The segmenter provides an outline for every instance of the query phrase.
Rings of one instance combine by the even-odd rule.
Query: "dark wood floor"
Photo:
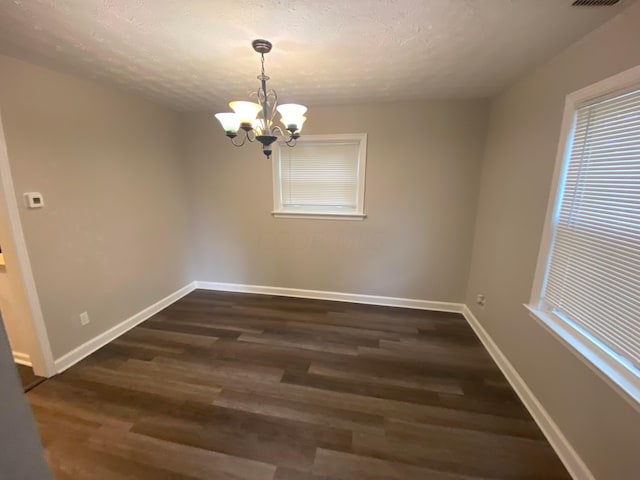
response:
[[[60,375],[27,393],[56,479],[275,479],[279,480],[386,479],[566,479],[570,476],[461,315],[268,296],[196,291]]]
[[[35,375],[35,374],[32,368],[24,365],[16,364],[16,366],[24,391],[27,392],[42,382],[46,380],[46,378]]]

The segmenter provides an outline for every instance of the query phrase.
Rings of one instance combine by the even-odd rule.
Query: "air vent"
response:
[[[572,5],[575,6],[610,6],[614,5],[620,1],[618,0],[575,0]]]

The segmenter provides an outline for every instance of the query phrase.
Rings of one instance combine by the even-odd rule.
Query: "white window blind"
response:
[[[305,206],[321,206],[340,207],[355,209],[357,205],[358,183],[358,164],[359,146],[358,142],[342,143],[321,143],[309,142],[297,144],[294,149],[281,149],[281,159],[282,205],[286,207]]]
[[[640,89],[577,108],[572,140],[569,145],[567,164],[555,217],[554,231],[548,268],[542,295],[542,306],[579,329],[636,371],[640,368]]]
[[[301,137],[293,149],[279,144],[274,169],[274,215],[321,216],[337,216],[360,219],[364,217],[363,209],[364,189],[364,174],[366,151],[366,134],[346,134],[342,135],[308,135]]]

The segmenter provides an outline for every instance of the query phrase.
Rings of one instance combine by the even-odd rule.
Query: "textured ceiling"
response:
[[[311,105],[424,98],[483,97],[497,93],[514,79],[619,12],[625,2],[616,7],[571,7],[572,0],[224,0],[0,0],[0,52],[131,90],[180,110],[220,108],[229,100],[245,98],[257,85],[260,58],[249,46],[254,37],[272,40],[275,49],[266,56],[266,70],[282,101],[294,101]]]

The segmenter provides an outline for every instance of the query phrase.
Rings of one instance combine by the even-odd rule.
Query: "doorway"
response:
[[[50,377],[56,373],[52,354],[36,288],[26,244],[24,238],[14,186],[1,116],[0,117],[0,246],[1,250],[0,279],[0,314],[11,345],[15,362],[33,369],[34,374],[41,377]]]

